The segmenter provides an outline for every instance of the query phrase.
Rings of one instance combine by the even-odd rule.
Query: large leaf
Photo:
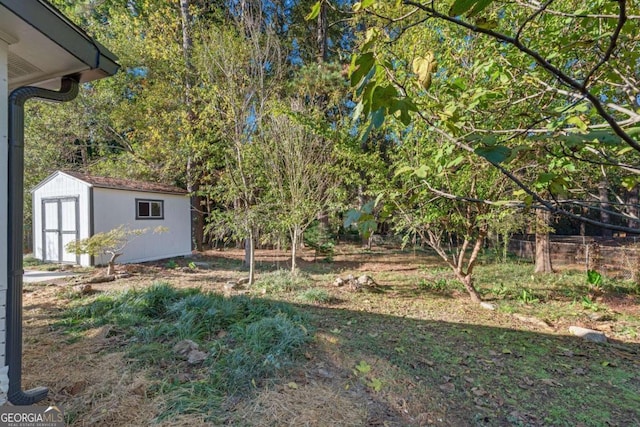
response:
[[[490,162],[494,164],[499,164],[506,160],[511,154],[511,149],[505,146],[496,145],[494,146],[489,146],[476,148],[474,151],[476,154],[482,156]]]
[[[423,57],[419,56],[414,59],[412,63],[412,70],[416,75],[418,80],[422,86],[426,89],[428,89],[431,83],[432,78],[432,74],[436,71],[437,67],[437,62],[435,60],[433,52],[428,52],[426,56]]]
[[[357,86],[360,82],[371,70],[375,62],[375,60],[372,52],[367,52],[355,58],[354,65],[356,67],[351,74],[350,82],[352,87]]]
[[[479,0],[468,14],[467,16],[471,18],[475,16],[481,12],[490,4],[495,0]]]
[[[468,11],[478,3],[478,0],[456,0],[451,7],[449,11],[449,16],[458,16],[463,14]]]
[[[385,120],[385,112],[383,108],[379,108],[371,114],[371,122],[376,129],[380,128],[383,124]]]

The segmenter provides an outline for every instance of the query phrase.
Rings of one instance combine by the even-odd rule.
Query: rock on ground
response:
[[[599,343],[606,343],[607,339],[604,333],[594,330],[580,327],[576,326],[570,326],[569,330],[572,334],[583,338],[588,341]]]

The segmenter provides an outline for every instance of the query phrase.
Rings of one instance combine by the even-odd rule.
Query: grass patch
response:
[[[30,267],[39,266],[45,263],[42,263],[44,262],[40,260],[31,255],[28,255],[23,257],[23,266],[26,267]]]
[[[334,331],[344,366],[353,368],[350,380],[352,387],[358,383],[368,388],[371,393],[383,393],[390,402],[397,398],[420,403],[412,410],[418,413],[446,405],[448,425],[548,425],[567,426],[581,424],[586,426],[617,425],[635,425],[640,417],[640,378],[637,374],[637,365],[627,359],[634,354],[588,343],[572,337],[550,335],[472,324],[426,321],[343,310],[328,311],[321,309],[325,331]]]
[[[291,292],[299,290],[309,286],[313,283],[307,275],[298,272],[294,274],[287,270],[280,269],[273,272],[266,273],[259,276],[254,285],[253,288],[264,294],[275,294]]]
[[[309,338],[307,319],[289,304],[262,300],[241,296],[229,298],[213,293],[204,293],[197,289],[176,289],[166,284],[154,284],[151,288],[99,295],[88,300],[76,301],[64,313],[58,325],[73,333],[109,324],[124,342],[127,355],[137,366],[150,368],[162,378],[157,385],[158,393],[167,395],[166,404],[160,418],[167,419],[174,415],[184,413],[204,413],[214,423],[225,399],[245,392],[291,365],[302,352]],[[189,365],[174,349],[175,344],[184,339],[193,340],[207,356],[203,363]],[[167,367],[174,371],[174,375],[167,376]]]
[[[304,303],[311,303],[328,304],[332,302],[333,298],[331,294],[324,289],[316,288],[311,288],[300,292],[297,296],[297,300]]]

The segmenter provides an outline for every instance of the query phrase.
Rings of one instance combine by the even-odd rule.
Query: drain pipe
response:
[[[23,257],[22,246],[23,242],[24,162],[24,106],[26,101],[32,98],[38,98],[51,101],[64,102],[73,100],[78,95],[78,80],[66,77],[62,81],[60,92],[27,86],[16,89],[9,96],[9,129],[8,202],[8,272],[6,316],[6,358],[8,365],[9,386],[7,395],[10,402],[15,405],[31,405],[47,397],[48,391],[47,387],[39,387],[23,392],[21,383],[22,365],[22,325]]]

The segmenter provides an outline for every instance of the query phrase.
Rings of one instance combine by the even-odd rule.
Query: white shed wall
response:
[[[79,212],[77,225],[80,239],[90,237],[90,186],[82,181],[61,173],[52,176],[50,180],[40,185],[33,193],[33,225],[34,247],[34,257],[38,259],[43,259],[43,225],[42,200],[66,197],[78,197],[78,208]],[[80,255],[80,265],[89,267],[91,260],[89,255]]]
[[[141,262],[173,257],[191,255],[190,201],[187,195],[178,195],[107,189],[101,188],[94,188],[93,200],[94,204],[94,233],[105,232],[124,224],[131,229],[151,228],[151,231],[132,239],[123,252],[122,256],[118,258],[118,262]],[[136,199],[162,200],[164,207],[164,219],[136,219]],[[153,233],[153,229],[160,226],[167,227],[168,231],[161,233]],[[106,263],[107,259],[95,259],[96,263],[101,264]]]

